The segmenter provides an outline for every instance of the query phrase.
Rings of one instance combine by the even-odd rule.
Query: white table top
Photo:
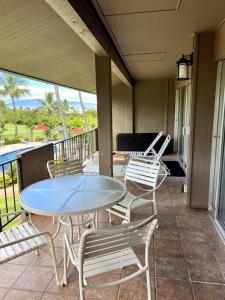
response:
[[[45,180],[32,184],[21,192],[20,199],[21,206],[26,210],[32,213],[50,216],[66,216],[79,215],[100,210],[111,207],[121,201],[125,196],[127,192],[125,185],[117,179],[105,176],[87,175],[67,175],[69,176],[64,176]]]

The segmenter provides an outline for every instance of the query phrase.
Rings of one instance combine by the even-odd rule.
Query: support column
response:
[[[192,94],[191,117],[191,136],[190,151],[187,176],[188,194],[188,198],[191,208],[208,208],[209,183],[210,173],[211,150],[212,140],[213,116],[215,98],[216,76],[217,65],[214,59],[214,33],[207,32],[196,34],[194,54],[192,80]]]
[[[95,55],[96,77],[96,84],[97,100],[98,122],[98,135],[99,157],[99,173],[102,175],[112,176],[112,123],[112,89],[111,66],[111,59],[107,56],[101,56]]]

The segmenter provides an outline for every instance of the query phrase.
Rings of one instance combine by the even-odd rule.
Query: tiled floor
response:
[[[225,299],[225,248],[205,210],[192,210],[184,206],[184,196],[181,192],[182,178],[169,177],[160,189],[157,196],[159,225],[152,244],[152,254],[151,258],[152,288],[153,299],[162,300],[220,300]],[[79,299],[78,282],[78,274],[71,266],[69,273],[69,285],[65,287],[56,287],[50,255],[46,249],[41,249],[39,257],[33,253],[17,259],[0,267],[0,299],[10,300],[43,299],[66,300]],[[91,290],[86,293],[86,299],[129,300],[142,300],[147,299],[145,278],[144,276],[119,287],[101,290]],[[134,267],[128,267],[122,270],[98,276],[92,280],[97,283],[106,280],[117,280],[133,271]],[[51,218],[41,217],[34,217],[34,223],[43,230],[54,231],[54,226]],[[62,233],[55,239],[58,266],[62,274]],[[108,221],[108,215],[103,212],[100,217],[100,226],[111,226]],[[146,217],[146,209],[135,212],[134,219]],[[114,224],[118,223],[118,219],[114,219]],[[139,251],[140,256],[144,255]]]

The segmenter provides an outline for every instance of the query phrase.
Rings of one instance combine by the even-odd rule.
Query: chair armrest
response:
[[[146,225],[149,223],[150,223],[156,219],[157,221],[157,216],[155,215],[151,215],[151,216],[145,219],[140,220],[130,223],[128,223],[120,225],[107,228],[93,228],[85,230],[82,234],[81,239],[82,240],[84,240],[88,235],[95,234],[113,234],[111,235],[117,234],[121,234],[124,232],[128,232],[135,229],[136,227],[138,228]]]
[[[10,246],[14,245],[15,244],[29,240],[43,235],[48,235],[49,239],[52,241],[52,235],[48,232],[40,232],[36,234],[35,234],[19,239],[13,241],[0,245],[0,249]]]

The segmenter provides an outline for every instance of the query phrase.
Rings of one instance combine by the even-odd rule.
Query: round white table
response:
[[[29,212],[36,214],[48,216],[68,217],[82,215],[89,213],[93,213],[113,206],[121,201],[125,196],[127,192],[125,185],[120,180],[106,176],[86,175],[70,175],[43,180],[29,186],[22,191],[20,195],[20,202],[22,207]],[[59,230],[58,227],[54,236],[56,236]]]

